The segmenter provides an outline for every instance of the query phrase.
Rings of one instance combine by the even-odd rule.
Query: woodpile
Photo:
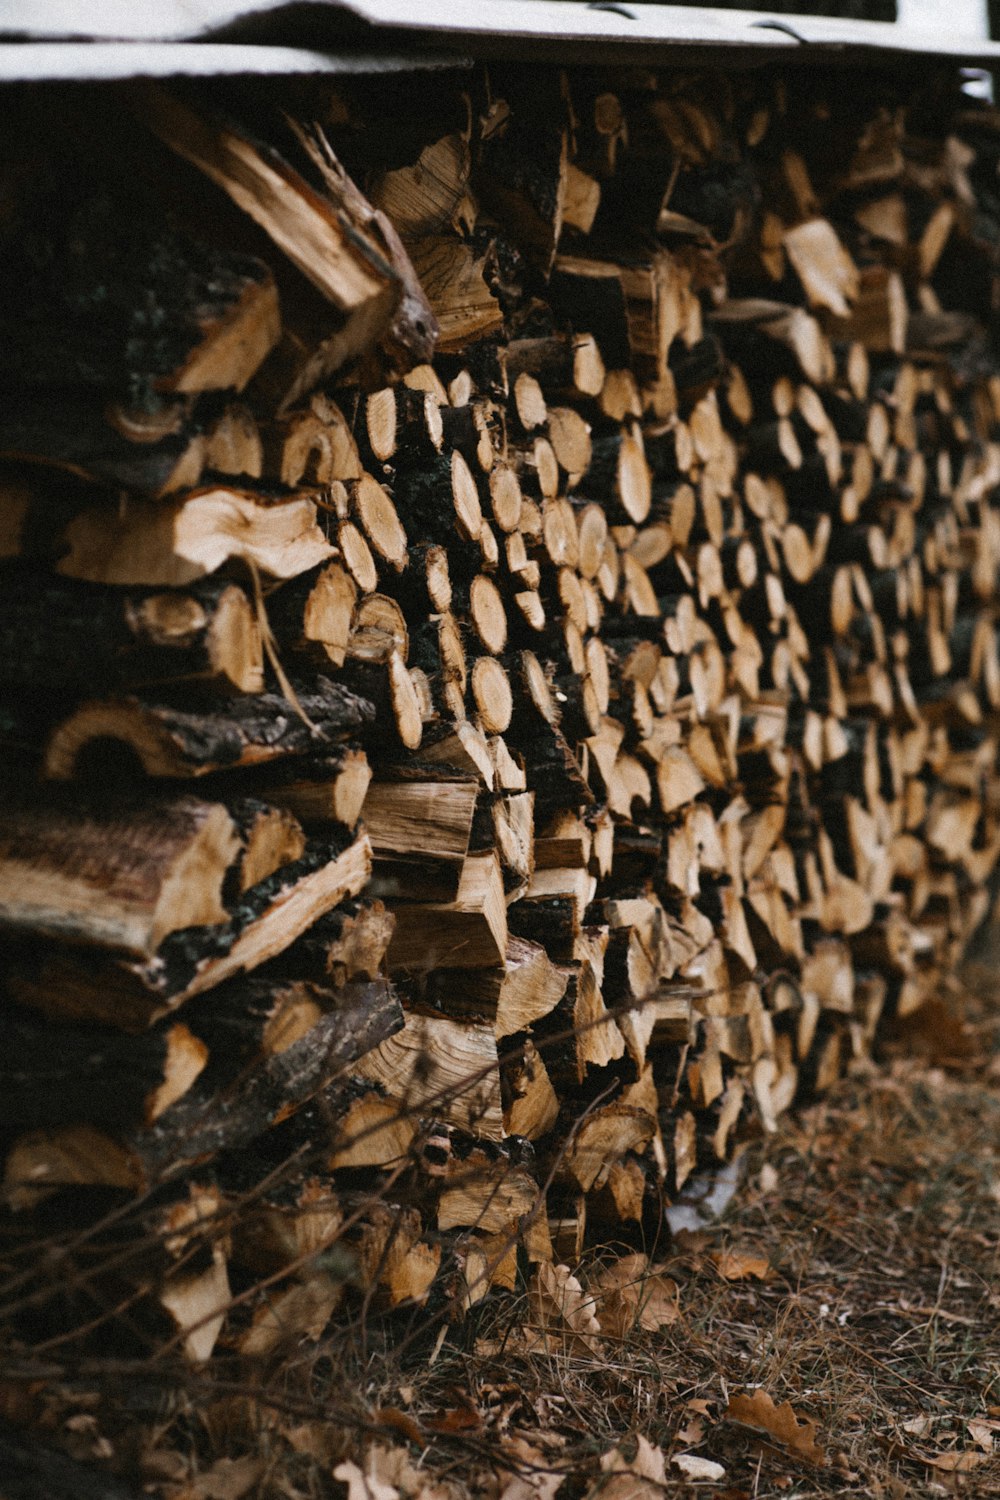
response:
[[[5,779],[0,841],[4,1326],[19,1355],[167,1344],[199,1362],[218,1348],[260,1359],[321,1332],[352,1286],[387,1308],[428,1298],[457,1312],[554,1257],[572,1262],[585,1241],[647,1232],[687,1181],[871,1049],[882,1017],[910,1015],[933,996],[984,913],[1000,846],[998,568],[1000,561],[1000,367],[997,362],[1000,116],[926,68],[913,87],[870,74],[574,72],[496,67],[420,80],[126,89],[111,96],[38,91],[13,102],[1,172],[0,663]]]

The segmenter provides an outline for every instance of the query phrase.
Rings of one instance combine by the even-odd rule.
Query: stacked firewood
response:
[[[4,1316],[11,1339],[175,1339],[195,1361],[221,1346],[254,1356],[322,1330],[351,1281],[390,1306],[445,1293],[458,1308],[593,1237],[649,1228],[689,1178],[871,1049],[881,1017],[911,1014],[933,996],[983,914],[1000,845],[996,759],[1000,668],[994,595],[1000,552],[1000,369],[995,362],[1000,114],[962,99],[951,75],[893,85],[881,76],[616,74],[491,71],[379,84],[36,94],[13,101],[2,171],[0,732],[6,749],[0,856]]]

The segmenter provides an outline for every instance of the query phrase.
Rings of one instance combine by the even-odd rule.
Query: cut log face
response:
[[[388,956],[390,969],[394,971],[425,972],[437,969],[474,969],[502,964],[507,942],[507,917],[499,861],[495,853],[469,855],[463,863],[457,894],[452,902],[427,904],[405,903],[394,906],[396,925]]]
[[[239,857],[237,874],[239,891],[243,893],[265,879],[283,866],[295,862],[305,854],[306,836],[296,817],[286,809],[270,806],[252,797],[229,804],[229,811],[239,831],[243,846]]]
[[[380,900],[366,900],[362,902],[344,901],[318,920],[300,942],[298,950],[302,952],[307,972],[319,972],[339,985],[345,978],[364,977],[374,979],[382,972],[386,953],[394,927],[394,919]]]
[[[174,407],[171,396],[243,390],[279,337],[281,325],[276,284],[270,266],[238,247],[211,245],[165,220],[161,205],[121,174],[96,172],[84,145],[43,172],[33,105],[9,110],[8,158],[32,163],[30,170],[13,169],[4,179],[13,218],[34,223],[35,240],[31,246],[16,232],[3,247],[4,289],[0,317],[11,385],[40,394],[62,387],[67,396],[104,392],[114,395],[104,432],[116,425],[127,438],[152,446],[168,432],[163,409]]]
[[[149,1032],[140,1043],[136,1037],[106,1033],[94,1027],[39,1028],[35,1016],[8,1006],[0,1023],[5,1118],[9,1128],[24,1131],[84,1123],[97,1127],[150,1126],[187,1092],[204,1069],[209,1057],[208,1047],[183,1024],[175,1021]]]
[[[387,1097],[383,1088],[372,1088],[347,1108],[340,1120],[336,1146],[329,1163],[331,1169],[369,1167],[393,1167],[408,1158],[416,1136],[416,1129],[406,1110]]]
[[[308,829],[329,824],[338,824],[347,829],[353,829],[361,816],[372,774],[368,760],[363,750],[340,748],[323,755],[277,762],[270,773],[255,779],[256,784],[270,803],[285,809]]]
[[[0,642],[4,649],[3,680],[28,686],[42,674],[48,683],[90,696],[99,684],[110,688],[137,687],[171,678],[258,693],[264,689],[263,654],[260,624],[252,601],[243,589],[228,581],[211,579],[182,591],[110,591],[32,570],[5,578],[0,603]],[[29,632],[34,649],[29,653],[23,649],[22,632]]]
[[[420,881],[422,870],[439,864],[453,867],[457,889],[468,850],[478,791],[475,781],[379,781],[370,786],[362,811],[365,824],[376,858],[397,867],[405,889],[407,865],[410,881]]]
[[[503,325],[502,310],[485,277],[486,255],[476,255],[470,246],[456,234],[431,233],[412,240],[409,247],[414,267],[440,328],[438,348],[442,353],[461,352],[470,341],[496,333]]]
[[[353,482],[349,491],[351,506],[371,546],[378,555],[398,570],[406,564],[407,538],[390,496],[372,476],[365,474],[358,481]]]
[[[837,316],[849,317],[851,303],[856,299],[859,289],[857,270],[828,220],[814,217],[784,232],[783,242],[788,258],[803,284],[810,304],[824,307]]]
[[[433,1114],[487,1139],[498,1140],[504,1135],[496,1038],[491,1027],[469,1026],[441,1018],[410,1014],[402,1031],[359,1062],[359,1073],[383,1086],[388,1096],[410,1112]]]
[[[270,505],[263,495],[213,486],[161,504],[132,499],[117,509],[101,505],[81,510],[64,529],[65,554],[56,566],[64,576],[102,584],[176,587],[213,573],[230,560],[241,560],[274,578],[291,578],[334,556],[334,549],[318,525],[316,507],[312,499],[281,499]]]

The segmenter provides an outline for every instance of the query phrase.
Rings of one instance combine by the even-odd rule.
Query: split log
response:
[[[363,836],[341,850],[335,845],[313,845],[302,859],[278,871],[243,894],[226,922],[210,926],[188,927],[167,936],[147,962],[116,961],[111,954],[11,944],[3,967],[3,986],[12,999],[48,1014],[97,1021],[138,1031],[191,997],[208,991],[234,975],[253,969],[287,948],[322,915],[347,897],[361,893],[372,870],[370,846]]]
[[[346,830],[353,830],[361,817],[372,774],[367,757],[362,749],[339,746],[328,751],[269,762],[254,777],[254,786],[268,802],[291,813],[307,829],[320,829],[332,823]],[[226,785],[234,790],[243,778],[238,771],[232,778],[217,776],[212,779],[211,786]]]
[[[157,503],[129,497],[119,505],[91,502],[89,494],[53,511],[36,483],[0,487],[1,557],[59,557],[55,569],[63,576],[91,583],[129,587],[181,587],[218,570],[226,563],[237,559],[273,578],[291,578],[334,556],[335,550],[320,528],[314,496],[291,498],[219,485],[206,487]]]
[[[259,622],[251,600],[243,590],[229,581],[211,579],[176,592],[112,591],[31,570],[12,572],[4,577],[0,606],[0,674],[6,682],[27,686],[41,678],[54,687],[91,696],[99,688],[137,687],[174,679],[259,693],[264,688],[263,655]]]
[[[227,901],[256,885],[284,866],[295,862],[305,854],[306,835],[297,818],[287,809],[271,805],[255,797],[239,797],[228,801],[227,807],[241,841],[238,859],[228,872],[223,896]]]
[[[395,923],[392,915],[380,900],[344,901],[318,918],[290,950],[286,950],[281,960],[283,970],[299,977],[326,975],[337,987],[346,980],[361,977],[375,979],[382,971]]]
[[[149,85],[133,90],[133,101],[142,118],[161,139],[218,185],[242,211],[255,220],[293,264],[343,316],[343,326],[331,336],[311,374],[316,379],[335,370],[388,332],[403,290],[394,271],[357,217],[356,206],[344,191],[331,198],[331,175],[327,175],[323,192],[316,192],[275,150],[253,140],[233,123],[221,124],[211,121],[159,87]]]
[[[112,394],[125,410],[155,405],[154,397],[243,389],[279,337],[281,327],[276,286],[271,270],[257,258],[208,244],[169,229],[147,198],[103,181],[91,166],[73,163],[81,175],[71,182],[73,168],[21,177],[16,186],[5,182],[15,219],[22,211],[33,224],[32,245],[19,233],[4,236],[0,324],[8,357],[3,382],[23,390],[66,389]],[[87,438],[86,423],[76,425],[76,441]],[[37,153],[37,142],[22,142],[22,152]],[[11,120],[16,139],[20,122],[16,111]],[[68,430],[57,420],[53,436]],[[44,455],[49,439],[39,430]]]
[[[241,847],[240,835],[224,805],[183,797],[176,800],[103,805],[55,804],[8,806],[0,822],[0,923],[8,933],[33,933],[44,938],[114,950],[141,959],[150,959],[166,936],[184,929],[225,922],[222,892],[225,876]]]
[[[324,996],[330,1009],[298,1037],[247,1070],[228,1057],[216,1064],[213,1060],[193,1085],[143,1130],[107,1132],[86,1124],[39,1131],[18,1138],[7,1157],[4,1180],[7,1191],[17,1195],[36,1194],[71,1184],[103,1184],[142,1190],[209,1154],[243,1147],[328,1083],[357,1058],[400,1028],[403,1016],[391,987],[384,981],[349,984]]]
[[[503,964],[507,943],[507,915],[497,854],[470,855],[463,863],[456,896],[452,901],[427,903],[401,902],[392,906],[397,923],[388,954],[390,971],[427,972],[436,969],[476,969]]]
[[[39,1024],[39,1016],[10,1005],[0,1020],[0,1035],[3,1041],[0,1071],[4,1092],[6,1130],[19,1132],[82,1123],[106,1129],[124,1125],[148,1128],[193,1085],[208,1061],[208,1048],[185,1024],[176,1021],[150,1030],[140,1038],[93,1027]]]
[[[356,1070],[364,1077],[379,1083],[399,1106],[409,1112],[434,1115],[486,1139],[500,1140],[504,1132],[497,1044],[492,1026],[464,1025],[445,1018],[408,1013],[403,1030],[361,1059]]]
[[[453,974],[430,972],[420,990],[429,1005],[450,1017],[492,1022],[498,1040],[529,1029],[533,1023],[550,1014],[558,1004],[566,990],[567,976],[551,962],[540,945],[512,936],[508,940],[503,966],[468,970],[457,985]]]
[[[363,807],[364,822],[376,860],[376,876],[383,896],[405,897],[415,886],[422,888],[443,876],[455,888],[445,895],[456,899],[468,850],[478,790],[475,780],[408,780],[378,781],[370,786]],[[385,884],[390,877],[394,890]]]

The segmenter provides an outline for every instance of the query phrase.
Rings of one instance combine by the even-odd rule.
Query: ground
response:
[[[658,1496],[801,1500],[830,1496],[1000,1496],[1000,964],[966,970],[973,994],[961,1025],[953,1018],[959,983],[921,1021],[887,1042],[877,1068],[868,1064],[745,1150],[741,1186],[717,1223],[616,1261],[594,1254],[581,1265],[550,1273],[530,1293],[490,1298],[463,1323],[434,1322],[427,1314],[398,1314],[389,1326],[357,1304],[332,1340],[299,1348],[257,1387],[187,1376],[178,1385],[103,1382],[103,1399],[76,1381],[52,1426],[79,1459],[109,1463],[129,1489],[171,1500],[465,1500],[651,1500]]]
[[[968,975],[979,994],[968,1027],[957,1027],[943,1006],[887,1048],[882,1068],[860,1071],[746,1153],[745,1183],[716,1227],[689,1235],[661,1255],[653,1273],[630,1263],[649,1295],[647,1322],[658,1322],[672,1300],[674,1317],[655,1331],[595,1337],[547,1332],[548,1351],[525,1352],[525,1325],[538,1320],[539,1302],[505,1307],[464,1352],[444,1346],[434,1368],[377,1389],[376,1404],[391,1411],[383,1447],[398,1446],[404,1430],[392,1407],[432,1434],[418,1464],[425,1474],[467,1479],[508,1442],[539,1468],[533,1489],[511,1489],[509,1500],[528,1500],[529,1495],[647,1497],[687,1493],[727,1497],[863,1495],[1000,1495],[1000,1368],[1000,1059],[995,1001],[1000,979],[982,968]],[[657,1476],[654,1480],[599,1479],[602,1456],[618,1449],[617,1463]],[[711,1460],[725,1471],[713,1480],[687,1478],[675,1459],[682,1455]],[[599,1290],[595,1308],[602,1327],[614,1322],[612,1296]],[[481,1474],[467,1486],[473,1495],[490,1489]],[[598,1279],[592,1264],[579,1272],[591,1289]],[[368,1472],[391,1475],[390,1460]]]

